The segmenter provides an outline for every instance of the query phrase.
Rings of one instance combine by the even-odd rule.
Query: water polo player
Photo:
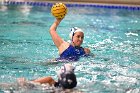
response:
[[[65,60],[72,61],[76,61],[81,57],[79,56],[84,56],[89,54],[90,52],[91,51],[87,48],[85,48],[81,47],[82,43],[83,43],[84,35],[83,31],[79,28],[77,27],[73,27],[71,30],[70,35],[71,41],[70,43],[65,41],[58,35],[56,30],[63,18],[59,18],[55,17],[56,19],[53,24],[52,24],[50,28],[50,32],[52,39],[54,43],[58,49],[60,57],[57,59],[55,60]],[[59,6],[61,5],[57,5],[57,10],[59,10],[58,6]]]
[[[18,80],[18,84],[19,82],[20,86],[29,86],[29,84],[31,88],[32,86],[32,88],[36,86],[33,86],[37,83],[42,84],[49,84],[51,86],[57,87],[65,89],[71,89],[77,86],[77,81],[76,76],[74,72],[74,68],[75,69],[71,64],[64,64],[64,66],[62,66],[62,68],[57,72],[58,80],[59,81],[56,81],[50,76],[40,78],[30,81],[26,81],[26,79],[24,78],[19,78]]]

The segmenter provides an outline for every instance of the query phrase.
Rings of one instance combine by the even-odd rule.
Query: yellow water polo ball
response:
[[[67,8],[65,4],[61,3],[57,3],[53,5],[51,9],[51,12],[54,17],[59,18],[64,18],[67,13]]]

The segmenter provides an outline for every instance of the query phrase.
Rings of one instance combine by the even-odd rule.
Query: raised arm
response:
[[[50,33],[53,41],[57,48],[59,49],[60,46],[63,42],[62,38],[57,34],[56,30],[58,26],[62,20],[63,19],[56,19],[50,28]]]
[[[50,28],[50,32],[52,39],[54,43],[58,49],[59,50],[59,54],[60,54],[70,45],[66,42],[58,35],[56,30],[62,20],[63,19],[56,19],[53,24],[52,24]]]

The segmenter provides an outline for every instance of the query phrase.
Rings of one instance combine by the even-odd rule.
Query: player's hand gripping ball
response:
[[[67,6],[66,8],[65,4],[61,3],[57,3],[53,5],[51,9],[51,12],[53,16],[57,18],[62,18],[60,19],[64,18],[67,13]]]

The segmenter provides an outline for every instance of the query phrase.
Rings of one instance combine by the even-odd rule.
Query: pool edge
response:
[[[69,7],[92,7],[103,8],[118,9],[123,9],[136,10],[140,10],[140,6],[138,4],[137,6],[135,5],[119,4],[108,4],[94,3],[86,3],[72,2],[61,2],[64,3]],[[60,1],[55,2],[57,1],[38,1],[34,0],[28,1],[21,1],[21,2],[16,0],[12,0],[12,1],[3,2],[3,5],[23,5],[38,6],[51,6],[55,3],[59,2]]]

